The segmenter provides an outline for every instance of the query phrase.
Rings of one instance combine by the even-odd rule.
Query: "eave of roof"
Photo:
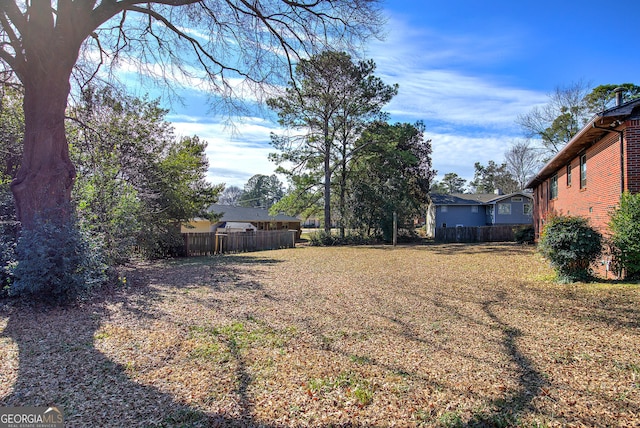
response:
[[[209,211],[217,214],[224,213],[220,221],[242,222],[261,221],[270,221],[300,222],[300,219],[283,214],[278,214],[274,216],[269,215],[268,210],[260,208],[242,207],[214,204],[209,209]]]
[[[522,196],[531,199],[533,198],[532,194],[522,191],[518,191],[520,192],[515,192],[505,195],[496,195],[490,200],[486,203],[493,204],[494,204],[502,200],[511,198],[515,196]]]
[[[619,130],[620,126],[620,120],[631,115],[636,108],[640,105],[640,99],[631,101],[616,107],[611,108],[593,117],[545,166],[526,184],[525,188],[532,189],[536,187],[577,156],[611,131]]]
[[[525,197],[532,198],[532,195],[528,194],[525,192],[519,191],[521,192],[516,192],[505,195],[487,194],[434,194],[430,195],[431,199],[435,205],[481,205],[492,204],[498,201],[513,197],[513,196],[520,195]]]

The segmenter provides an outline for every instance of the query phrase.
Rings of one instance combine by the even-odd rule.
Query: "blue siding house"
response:
[[[471,227],[501,225],[523,225],[532,224],[532,194],[524,192],[518,192],[507,195],[487,194],[431,194],[427,217],[427,236],[435,237],[436,228],[445,227]]]

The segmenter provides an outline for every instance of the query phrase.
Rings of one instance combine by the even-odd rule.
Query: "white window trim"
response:
[[[497,212],[498,215],[511,215],[512,212],[511,207],[511,203],[498,203]],[[507,213],[503,212],[502,213],[500,207],[503,206],[508,207],[508,211]]]

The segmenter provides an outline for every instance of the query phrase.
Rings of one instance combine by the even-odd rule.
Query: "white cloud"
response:
[[[277,125],[260,118],[239,118],[233,127],[220,123],[204,123],[201,118],[182,115],[169,117],[175,129],[177,136],[187,136],[196,135],[208,142],[206,152],[209,162],[209,171],[207,178],[212,183],[224,183],[242,188],[251,176],[258,174],[270,175],[274,173],[276,165],[268,160],[268,155],[275,151],[269,144],[271,132],[277,131]]]
[[[533,106],[546,102],[546,94],[520,87],[511,83],[513,76],[505,76],[492,72],[494,66],[522,54],[517,45],[517,37],[502,36],[480,38],[463,35],[449,36],[411,27],[397,17],[391,17],[387,41],[371,43],[369,57],[373,58],[377,66],[376,74],[389,84],[399,83],[399,93],[386,108],[393,121],[407,121],[424,120],[427,125],[425,137],[432,140],[434,168],[442,175],[452,171],[469,181],[473,178],[474,162],[502,161],[504,153],[513,139],[519,136],[515,120],[519,114],[527,113]],[[274,149],[269,145],[270,133],[279,131],[278,124],[268,120],[254,117],[243,117],[236,121],[234,128],[225,127],[223,123],[209,123],[212,118],[184,115],[169,116],[179,135],[198,135],[209,143],[207,153],[210,163],[209,180],[214,183],[223,182],[241,187],[254,174],[272,174],[276,167],[267,157]],[[239,94],[253,102],[257,98],[243,88]],[[183,85],[202,90],[202,86],[192,81],[181,81]],[[239,81],[233,84],[240,89]]]
[[[446,173],[452,172],[469,181],[473,179],[475,162],[479,162],[485,166],[490,159],[500,164],[504,159],[504,153],[507,149],[511,141],[510,137],[493,136],[481,137],[473,137],[461,135],[449,134],[431,134],[427,131],[425,137],[432,140],[432,156],[433,168],[438,171],[439,178]]]
[[[516,117],[530,110],[532,106],[546,101],[546,95],[535,91],[514,87],[503,77],[480,71],[468,71],[491,69],[491,65],[508,60],[509,56],[519,55],[513,41],[516,37],[497,36],[481,38],[462,35],[450,38],[427,30],[408,27],[400,18],[391,17],[388,40],[373,42],[369,53],[377,65],[377,73],[386,83],[399,83],[399,92],[386,109],[398,120],[418,120],[439,121],[460,126],[478,126],[490,128],[513,128]]]
[[[386,108],[394,121],[408,121],[423,120],[427,126],[424,137],[432,140],[432,157],[434,169],[438,170],[439,177],[448,172],[454,172],[468,180],[473,179],[475,161],[485,164],[490,160],[502,163],[504,153],[514,138],[521,135],[515,122],[518,115],[527,113],[532,107],[547,102],[546,94],[513,85],[509,80],[515,80],[514,76],[504,76],[492,71],[522,54],[518,44],[519,34],[496,35],[480,38],[476,36],[461,34],[450,36],[436,33],[428,29],[410,27],[402,17],[394,16],[390,18],[387,40],[371,43],[369,55],[377,64],[376,74],[389,84],[399,83],[399,93]]]

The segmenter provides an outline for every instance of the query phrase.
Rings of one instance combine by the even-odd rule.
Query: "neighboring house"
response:
[[[181,233],[197,233],[214,232],[219,228],[225,228],[229,223],[230,229],[237,229],[237,225],[241,223],[247,223],[253,226],[257,230],[296,230],[299,238],[301,231],[301,222],[298,218],[282,214],[271,216],[267,209],[231,206],[214,204],[209,208],[209,212],[222,215],[218,222],[214,222],[204,219],[195,219],[190,221],[188,225],[183,225],[181,229]]]
[[[616,106],[606,110],[592,118],[588,124],[529,181],[527,188],[533,189],[534,199],[534,224],[537,238],[546,220],[551,215],[570,215],[588,218],[592,226],[607,235],[609,214],[618,205],[622,191],[634,193],[640,192],[640,100],[622,103],[621,93],[617,93]]]
[[[427,215],[427,236],[435,237],[437,228],[490,226],[501,225],[519,225],[532,223],[532,194],[525,192],[517,192],[508,195],[490,194],[431,194]]]

